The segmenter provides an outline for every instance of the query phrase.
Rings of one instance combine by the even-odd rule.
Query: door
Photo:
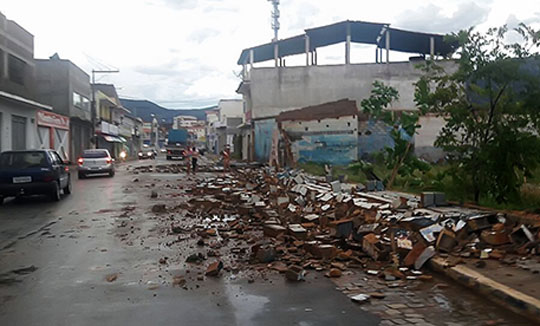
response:
[[[69,132],[68,130],[58,129],[54,129],[54,148],[60,155],[62,157],[66,160],[70,159],[68,148],[69,150]]]
[[[26,118],[14,115],[12,115],[12,150],[22,150],[26,149]]]
[[[51,147],[50,140],[50,136],[51,128],[48,127],[38,126],[39,147],[41,149],[50,149]]]

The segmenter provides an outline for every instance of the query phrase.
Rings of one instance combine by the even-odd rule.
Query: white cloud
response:
[[[241,69],[235,64],[242,49],[270,41],[273,35],[270,25],[270,3],[265,0],[59,0],[52,1],[31,0],[3,0],[1,10],[10,19],[14,20],[35,35],[35,55],[40,58],[47,57],[56,52],[88,71],[102,65],[119,68],[121,73],[99,76],[99,81],[116,83],[122,96],[142,98],[179,107],[208,105],[222,97],[234,97],[239,80],[233,74]],[[445,2],[419,0],[401,1],[395,0],[372,2],[345,0],[319,1],[289,0],[281,2],[281,23],[280,38],[301,34],[305,28],[320,26],[347,19],[390,23],[394,26],[429,32],[449,32],[475,24],[497,26],[509,21],[510,14],[520,21],[539,21],[537,0],[475,0],[449,0]],[[375,53],[369,49],[356,48],[353,59],[359,62],[372,61]],[[334,49],[327,49],[327,60],[340,62],[344,48],[339,46]],[[304,58],[296,58],[300,65]]]

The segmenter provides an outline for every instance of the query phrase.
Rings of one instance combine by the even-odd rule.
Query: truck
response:
[[[184,152],[187,148],[189,136],[188,130],[184,129],[174,129],[169,131],[167,141],[167,145],[165,146],[166,150],[166,159],[171,160],[174,158],[180,159],[184,159]]]

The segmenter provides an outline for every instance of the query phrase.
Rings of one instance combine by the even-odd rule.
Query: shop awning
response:
[[[123,142],[119,137],[107,135],[102,135],[102,136],[107,142],[116,143],[123,143]]]

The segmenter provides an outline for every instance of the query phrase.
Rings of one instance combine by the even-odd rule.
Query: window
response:
[[[73,104],[74,106],[87,111],[90,111],[90,100],[82,95],[76,92],[73,92]]]
[[[8,71],[9,79],[13,82],[22,85],[24,85],[24,80],[26,65],[25,61],[22,60],[10,54],[8,57]]]
[[[47,167],[48,163],[45,152],[10,152],[0,155],[0,168],[7,169],[24,169],[40,167]]]
[[[82,100],[82,108],[87,111],[90,111],[90,103],[91,103],[89,99],[83,96],[81,96]]]
[[[73,92],[73,105],[77,107],[82,108],[82,99],[81,95],[75,92]]]
[[[88,151],[84,151],[82,155],[82,158],[105,158],[109,157],[109,155],[107,151],[103,150],[90,150]]]

